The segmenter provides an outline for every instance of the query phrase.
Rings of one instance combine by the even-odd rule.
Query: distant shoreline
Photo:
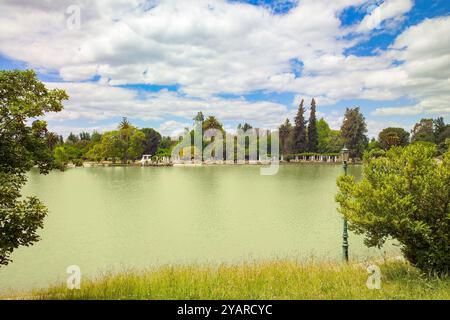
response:
[[[139,162],[125,164],[121,163],[116,163],[106,162],[102,163],[90,162],[84,162],[82,166],[77,166],[85,168],[96,167],[200,167],[223,166],[267,166],[271,164],[269,163],[209,163],[182,163],[158,164],[156,163],[143,165]],[[342,162],[331,162],[309,161],[289,162],[283,161],[282,163],[280,160],[279,165],[342,165]],[[78,167],[70,163],[69,168],[73,168]],[[350,163],[353,165],[359,165],[363,162]]]

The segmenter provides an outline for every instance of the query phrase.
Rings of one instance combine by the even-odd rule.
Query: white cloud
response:
[[[368,13],[357,27],[356,30],[358,32],[367,32],[380,27],[382,23],[394,19],[399,19],[406,13],[410,11],[413,5],[413,0],[386,0],[378,6],[370,5],[366,8],[371,10]]]
[[[381,116],[404,115],[417,115],[423,112],[422,108],[421,108],[417,106],[405,106],[401,107],[388,107],[378,108],[371,114]]]
[[[292,102],[292,106],[298,107],[300,101],[303,99],[306,107],[309,105],[313,98],[315,99],[317,105],[321,107],[323,106],[327,106],[335,104],[337,101],[336,99],[332,99],[328,97],[324,96],[312,96],[297,94],[294,98]]]
[[[273,127],[292,113],[285,105],[266,101],[250,102],[243,99],[230,99],[218,98],[220,93],[244,94],[255,90],[297,93],[304,98],[317,97],[319,106],[333,104],[343,99],[393,100],[403,98],[417,101],[416,105],[396,110],[392,108],[378,108],[375,115],[411,114],[418,113],[449,114],[450,60],[450,17],[429,19],[407,29],[398,37],[390,48],[370,57],[347,56],[343,53],[363,39],[346,40],[345,36],[356,31],[365,33],[366,41],[370,35],[370,31],[377,26],[377,16],[382,25],[389,21],[397,21],[412,8],[412,0],[386,0],[358,25],[349,28],[341,26],[339,15],[345,8],[370,3],[362,0],[302,0],[286,14],[277,15],[267,8],[241,3],[231,3],[224,0],[162,1],[126,0],[78,1],[81,11],[81,30],[69,30],[66,26],[66,9],[73,1],[49,1],[5,0],[0,5],[0,53],[45,69],[58,71],[63,79],[70,82],[49,84],[67,89],[71,97],[63,114],[51,116],[53,120],[86,118],[99,120],[120,116],[162,121],[171,116],[191,119],[199,109],[214,114],[222,120],[252,121],[262,126]],[[179,92],[140,93],[112,85],[138,83],[179,86]],[[300,76],[296,76],[292,69],[292,61],[301,61]],[[101,76],[100,83],[76,82]]]
[[[446,115],[450,114],[450,32],[450,17],[430,19],[408,29],[399,36],[386,55],[393,59],[404,62],[400,66],[390,69],[383,78],[385,83],[384,87],[403,96],[406,96],[418,101],[416,105],[408,106],[376,109],[374,114],[387,116],[398,115],[412,115],[425,114]],[[383,77],[381,75],[375,82]],[[379,88],[383,87],[380,83]]]
[[[76,126],[70,126],[66,124],[64,125],[58,125],[54,123],[50,122],[48,126],[49,131],[58,133],[59,134],[66,138],[71,133],[76,134],[76,135],[82,132],[87,132],[91,133],[94,131],[96,131],[100,133],[109,131],[113,130],[117,128],[116,124],[96,126],[82,126],[84,127]]]
[[[236,94],[263,89],[280,90],[295,78],[290,68],[290,59],[304,59],[314,56],[314,52],[342,52],[346,42],[337,42],[335,38],[343,35],[337,13],[345,7],[360,1],[341,0],[332,2],[305,0],[287,14],[282,16],[272,14],[268,9],[241,3],[230,3],[223,0],[195,1],[178,1],[168,0],[158,2],[152,10],[142,11],[140,1],[131,1],[127,7],[123,1],[101,1],[95,5],[86,1],[81,1],[82,22],[80,31],[68,30],[65,25],[65,6],[61,3],[53,6],[49,3],[40,6],[22,1],[18,3],[9,1],[0,6],[6,32],[0,35],[0,44],[4,54],[36,65],[59,70],[63,78],[70,81],[85,80],[97,74],[111,79],[111,84],[140,83],[165,84],[180,84],[182,91],[193,96],[203,96],[221,92],[230,92]]]
[[[61,88],[66,90],[70,97],[69,101],[65,104],[65,108],[61,113],[51,114],[46,118],[53,121],[59,120],[88,119],[98,120],[124,116],[146,120],[162,120],[170,116],[192,119],[200,109],[206,114],[213,114],[222,120],[249,121],[262,126],[273,127],[275,123],[280,123],[288,113],[287,107],[281,104],[264,101],[249,102],[242,98],[238,99],[226,99],[217,97],[199,98],[187,97],[174,92],[163,90],[156,92],[137,92],[133,90],[99,83],[72,83],[46,83],[49,88]]]
[[[382,121],[368,120],[367,123],[367,127],[368,131],[367,134],[369,138],[373,138],[371,137],[377,138],[379,133],[385,128],[390,127],[395,127],[402,128],[409,132],[410,132],[411,128],[412,127],[393,121]]]
[[[183,134],[185,130],[183,129],[191,127],[191,123],[184,123],[172,120],[163,123],[159,126],[158,130],[163,136],[178,137]]]

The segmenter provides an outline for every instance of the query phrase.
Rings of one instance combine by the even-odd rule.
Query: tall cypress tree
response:
[[[343,139],[345,146],[349,149],[351,158],[361,158],[365,148],[368,142],[367,136],[365,135],[367,131],[367,127],[364,116],[362,114],[359,107],[354,108],[347,108],[344,116],[344,120],[341,129],[341,136]]]
[[[317,129],[316,108],[316,103],[314,97],[311,102],[310,117],[309,116],[308,129],[308,151],[311,152],[317,152],[318,148],[318,133]]]
[[[307,149],[307,140],[306,125],[306,121],[304,117],[305,110],[303,104],[304,106],[304,101],[303,98],[299,106],[297,114],[295,118],[295,124],[293,132],[293,149],[294,153],[301,153],[306,151]]]

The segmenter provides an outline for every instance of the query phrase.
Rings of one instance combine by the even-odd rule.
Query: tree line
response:
[[[332,130],[324,118],[316,119],[316,101],[312,99],[308,121],[305,117],[304,99],[300,103],[292,126],[289,118],[279,127],[280,147],[280,153],[287,162],[297,155],[326,154],[337,155],[345,145],[348,148],[352,159],[383,155],[386,151],[395,146],[405,146],[409,144],[418,142],[436,144],[440,155],[446,150],[450,137],[450,125],[445,123],[442,117],[435,119],[421,119],[413,128],[410,133],[403,128],[389,127],[382,130],[376,138],[368,139],[366,120],[359,107],[346,109],[340,130]],[[172,148],[179,142],[169,137],[165,137],[153,128],[145,128],[139,129],[131,124],[127,118],[123,118],[116,130],[100,133],[96,131],[91,133],[82,132],[77,135],[70,133],[66,139],[51,132],[46,133],[47,145],[53,153],[56,167],[63,170],[69,162],[81,166],[85,160],[96,161],[109,160],[114,163],[118,161],[124,164],[141,158],[143,154],[149,154],[153,156],[170,156]],[[206,117],[199,111],[193,119],[196,123],[200,123],[204,133],[210,129],[216,129],[226,134],[222,123],[213,115]],[[236,141],[235,152],[244,152],[247,160],[249,156],[249,147],[248,142],[242,146]],[[250,123],[238,124],[237,129],[246,132],[253,129],[258,132],[260,128],[254,128]],[[203,150],[212,141],[202,140]],[[186,132],[194,134],[193,130],[185,128]],[[271,140],[269,135],[268,147],[269,153]],[[200,153],[201,149],[194,152]]]
[[[170,137],[164,137],[153,128],[145,128],[139,129],[131,124],[125,116],[115,130],[102,133],[95,131],[93,133],[83,132],[77,135],[70,133],[65,142],[62,136],[57,136],[53,133],[48,134],[48,147],[53,150],[56,168],[63,170],[67,165],[70,162],[78,166],[82,165],[84,160],[99,161],[108,159],[115,163],[118,161],[124,164],[142,157],[143,154],[156,155],[170,155],[170,149],[174,143]]]
[[[295,155],[320,153],[324,154],[338,154],[345,145],[349,150],[352,159],[362,159],[363,157],[378,156],[395,146],[405,146],[411,143],[427,143],[437,145],[438,154],[441,154],[447,150],[450,137],[450,124],[446,124],[442,116],[435,119],[422,119],[416,123],[410,133],[403,128],[395,127],[389,127],[382,130],[377,137],[370,140],[367,135],[367,124],[364,116],[358,107],[346,109],[340,130],[332,130],[327,122],[323,118],[316,120],[316,101],[312,98],[309,119],[305,119],[304,99],[302,99],[299,105],[293,126],[288,118],[279,126],[280,144],[280,151],[288,161]]]
[[[332,130],[327,122],[322,118],[317,121],[316,114],[317,105],[314,97],[311,102],[310,111],[308,121],[305,117],[304,99],[302,99],[299,105],[293,126],[288,118],[279,128],[281,152],[288,160],[295,155],[320,153],[321,154],[339,154],[344,145],[350,150],[351,158],[361,158],[368,144],[367,129],[367,125],[364,117],[359,107],[353,108],[347,108],[344,117],[340,130]]]

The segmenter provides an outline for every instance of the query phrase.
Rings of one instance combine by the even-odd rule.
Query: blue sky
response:
[[[450,104],[450,1],[388,0],[383,1],[337,0],[332,2],[323,0],[277,1],[260,0],[238,1],[213,0],[203,1],[131,1],[119,0],[94,5],[87,1],[77,1],[37,4],[33,1],[6,1],[0,5],[0,23],[4,31],[0,37],[0,69],[35,69],[40,79],[51,87],[65,88],[71,97],[62,113],[47,117],[51,129],[65,135],[72,131],[111,130],[124,115],[139,127],[153,127],[167,135],[175,135],[192,122],[191,118],[199,111],[217,116],[231,132],[239,123],[248,122],[258,127],[275,128],[286,118],[293,119],[299,101],[304,98],[308,107],[312,96],[317,99],[319,115],[327,120],[334,129],[339,127],[346,107],[360,106],[368,122],[369,135],[373,136],[386,126],[400,126],[409,130],[422,117],[435,118],[442,115],[449,122]]]

